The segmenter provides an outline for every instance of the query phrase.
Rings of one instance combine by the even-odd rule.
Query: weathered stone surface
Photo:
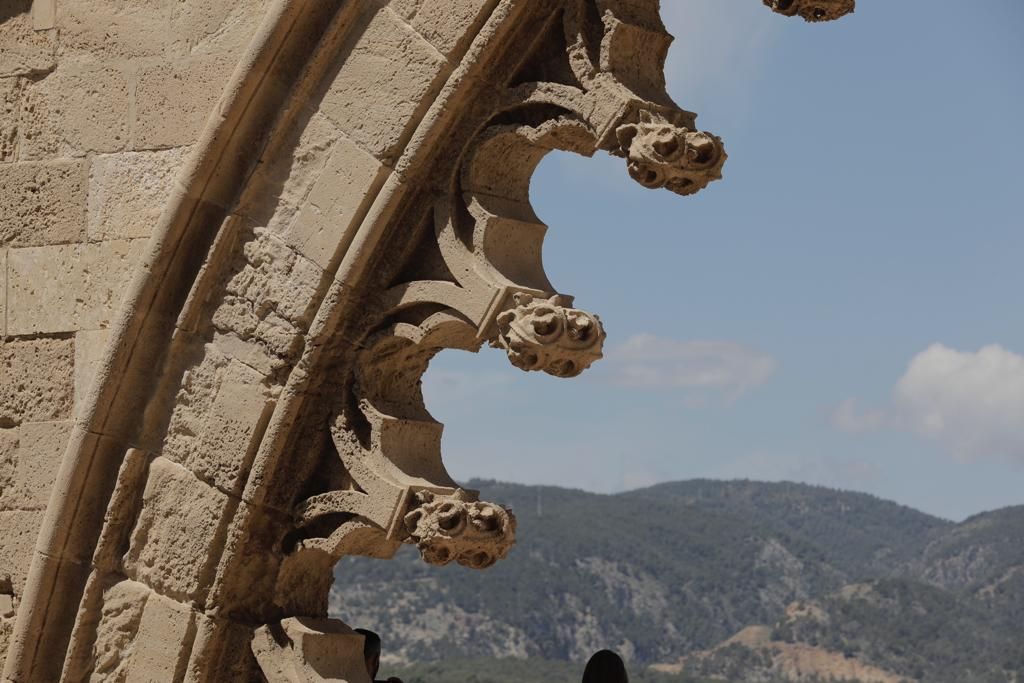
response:
[[[383,164],[347,139],[343,139],[333,146],[325,167],[309,192],[296,217],[284,230],[283,239],[325,270],[334,257],[339,242],[345,243],[345,236],[356,228],[373,198],[372,191],[380,187],[387,171]]]
[[[158,151],[132,152],[94,156],[90,162],[87,230],[89,239],[94,241],[124,238],[143,238],[151,235],[171,193],[173,182],[189,151],[188,146]]]
[[[10,507],[4,502],[15,483],[15,474],[17,469],[19,452],[19,430],[15,428],[0,428],[0,510]]]
[[[9,246],[19,247],[69,243],[83,241],[85,234],[82,218],[85,202],[85,180],[84,163],[77,161],[0,164],[0,197],[4,198],[4,209],[0,214],[0,247]]]
[[[100,620],[96,632],[96,639],[93,649],[93,669],[90,680],[97,683],[120,682],[126,681],[130,671],[131,656],[137,641],[137,636],[146,604],[152,593],[144,584],[132,581],[121,581],[104,591]]]
[[[244,681],[259,680],[260,673],[255,659],[247,656],[240,657],[237,653],[248,653],[252,637],[252,628],[221,618],[214,617],[204,614],[197,614],[196,625],[196,635],[185,678],[188,683],[198,683],[202,681]]]
[[[19,112],[26,80],[19,77],[1,77],[0,82],[0,163],[10,162],[16,160],[18,144],[20,139],[18,124]]]
[[[179,0],[170,6],[170,33],[173,53],[177,55],[204,54],[236,54],[244,48],[258,25],[266,5],[266,0],[246,0],[239,2],[211,2],[207,0]]]
[[[139,625],[128,674],[124,683],[147,683],[159,681],[176,681],[181,679],[188,657],[189,648],[195,633],[194,624],[194,614],[191,608],[162,596],[154,594],[147,599]]]
[[[104,61],[113,61],[145,57],[158,57],[162,55],[167,44],[169,24],[168,15],[169,11],[168,4],[162,0],[76,0],[72,2],[57,2],[57,23],[60,34],[60,57],[82,57]]]
[[[9,339],[0,345],[0,425],[16,425],[25,422],[63,420],[70,418],[73,406],[73,382],[71,370],[74,359],[73,341],[69,338],[35,338],[31,339]]]
[[[119,66],[91,63],[63,64],[44,78],[32,81],[27,85],[19,111],[20,159],[41,160],[57,157],[80,156],[90,152],[110,152],[123,149],[128,142],[129,124],[129,74]],[[61,7],[76,3],[61,3]]]
[[[0,509],[43,510],[47,505],[71,428],[71,422],[23,423],[18,430],[20,447],[12,455],[14,467],[5,487],[4,480],[4,439],[1,432],[14,430],[0,430]]]
[[[303,127],[289,132],[289,138],[283,142],[280,150],[268,150],[273,156],[265,155],[255,173],[249,194],[244,198],[240,213],[258,225],[266,225],[270,232],[284,238],[297,211],[317,179],[341,134],[336,125],[318,110],[311,114]],[[286,239],[291,245],[295,242]]]
[[[61,246],[34,247],[9,250],[7,316],[9,336],[100,329],[108,324],[122,296],[145,247],[146,240],[115,240],[103,242]]]
[[[201,350],[200,355],[184,373],[175,397],[172,415],[162,444],[154,444],[152,448],[180,464],[185,462],[191,453],[199,447],[198,443],[230,359],[215,345],[206,343]]]
[[[300,618],[290,618],[280,623],[264,627],[257,632],[252,645],[253,650],[268,683],[316,683],[322,681],[344,681],[348,683],[371,683],[361,656],[364,638],[339,620]]]
[[[139,74],[136,98],[133,146],[136,150],[191,145],[197,138],[202,126],[219,96],[236,60],[228,56],[214,55],[194,57],[178,61],[159,63],[142,69]]]
[[[429,92],[437,88],[437,81],[445,66],[445,61],[438,51],[410,28],[389,7],[374,12],[364,32],[346,55],[321,104],[322,111],[356,142],[382,160],[393,161],[413,114],[421,107]]]
[[[26,578],[32,558],[43,515],[42,511],[13,510],[15,511],[0,511],[0,527],[3,531],[3,541],[0,545],[0,579],[8,575],[14,596],[22,596]]]
[[[213,312],[211,320],[215,333],[214,341],[221,350],[267,375],[279,370],[295,359],[301,348],[302,333],[308,326],[313,314],[309,304],[323,277],[323,272],[316,264],[294,251],[264,228],[256,228],[242,236],[243,242],[232,265],[233,273],[224,285],[223,297]]]
[[[52,31],[34,31],[31,14],[32,0],[5,0],[0,17],[0,78],[13,75],[32,74],[47,71],[53,67],[56,41],[56,33]]]
[[[450,56],[473,39],[477,33],[477,28],[487,15],[486,11],[496,4],[493,0],[464,0],[460,2],[453,2],[449,0],[393,0],[391,6],[423,37],[446,56]]]
[[[156,683],[160,681],[181,681],[187,661],[187,652],[195,633],[193,609],[155,593],[142,584],[132,581],[121,581],[105,590],[102,597],[102,606],[96,631],[96,641],[93,647],[93,667],[88,680],[97,683]]]
[[[212,403],[199,417],[199,423],[190,425],[194,430],[194,435],[169,442],[165,454],[182,463],[200,478],[223,490],[240,494],[245,474],[274,403],[269,397],[264,375],[237,361],[232,361],[225,369]],[[180,422],[174,425],[179,438],[186,429]],[[189,444],[186,452],[174,452],[185,443]]]
[[[164,458],[158,458],[152,463],[143,498],[143,509],[132,535],[130,548],[125,558],[125,566],[130,578],[143,582],[163,594],[181,601],[201,603],[205,596],[206,588],[201,578],[212,555],[216,556],[218,533],[229,499],[220,491],[202,482],[186,469]]]
[[[109,329],[79,331],[75,334],[74,347],[74,412],[77,417],[81,416],[84,403],[94,379],[110,335]]]

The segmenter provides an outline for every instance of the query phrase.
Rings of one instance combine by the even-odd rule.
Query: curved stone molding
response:
[[[809,22],[819,22],[836,20],[855,11],[855,0],[763,0],[764,4],[769,7],[775,12],[788,16],[799,16]]]

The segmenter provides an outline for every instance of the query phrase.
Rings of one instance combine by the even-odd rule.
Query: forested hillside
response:
[[[604,646],[619,650],[629,659],[635,680],[660,682],[810,680],[810,676],[887,683],[903,681],[1024,681],[1024,661],[1019,643],[1024,609],[1024,506],[981,515],[958,525],[867,495],[801,485],[702,481],[678,482],[611,496],[547,487],[534,487],[477,481],[469,483],[487,498],[512,506],[519,520],[519,542],[509,558],[486,572],[425,566],[413,549],[405,549],[391,562],[349,558],[339,564],[331,609],[350,624],[376,629],[384,636],[387,659],[410,680],[489,683],[574,680],[588,655]]]

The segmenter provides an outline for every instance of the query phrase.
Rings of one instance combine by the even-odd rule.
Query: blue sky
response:
[[[487,348],[477,355],[448,351],[436,358],[424,382],[428,407],[445,426],[445,461],[455,478],[484,477],[610,492],[692,477],[792,480],[865,491],[952,519],[1024,501],[1024,211],[1024,40],[1024,4],[1020,0],[859,2],[857,13],[834,24],[814,25],[773,15],[756,0],[662,0],[665,23],[676,38],[667,67],[670,93],[682,107],[699,113],[699,126],[722,136],[730,154],[724,179],[693,198],[645,190],[630,180],[621,159],[551,154],[533,177],[532,196],[537,213],[550,227],[544,253],[547,272],[560,291],[576,296],[577,305],[601,316],[608,332],[606,357],[580,378],[565,381],[513,369],[501,352]]]

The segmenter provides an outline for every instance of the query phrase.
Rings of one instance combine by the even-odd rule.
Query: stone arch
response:
[[[604,333],[599,319],[553,288],[539,257],[545,227],[528,204],[529,178],[543,155],[554,148],[590,155],[601,149],[624,158],[629,175],[645,186],[691,195],[719,178],[726,157],[720,138],[696,129],[696,115],[678,108],[666,94],[662,69],[669,42],[654,0],[460,0],[454,21],[439,2],[274,0],[215,108],[163,214],[146,261],[137,274],[81,419],[72,432],[40,535],[4,669],[5,682],[113,680],[132,672],[172,681],[360,679],[358,639],[341,623],[324,621],[333,564],[346,553],[390,557],[401,543],[415,543],[426,561],[484,568],[503,558],[515,540],[513,514],[458,487],[440,460],[440,429],[423,404],[418,380],[439,349],[500,347],[516,367],[572,378],[600,357]]]

